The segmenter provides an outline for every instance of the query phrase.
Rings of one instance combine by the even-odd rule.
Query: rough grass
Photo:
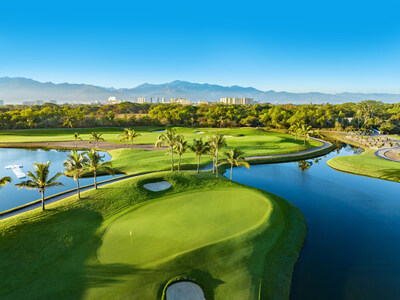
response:
[[[391,161],[381,158],[377,157],[375,154],[375,150],[367,149],[360,155],[354,156],[339,156],[331,159],[326,163],[331,167],[340,171],[371,177],[394,181],[400,182],[400,162]]]
[[[191,278],[202,285],[213,299],[256,299],[260,293],[263,299],[288,299],[292,272],[305,236],[305,222],[299,210],[286,201],[276,196],[223,179],[216,180],[208,173],[176,172],[178,173],[161,173],[133,178],[108,185],[95,190],[84,192],[81,201],[74,197],[49,205],[47,211],[34,210],[13,218],[0,221],[0,299],[160,299],[164,285],[171,279],[180,276]],[[225,240],[210,240],[208,244],[200,243],[198,248],[182,253],[171,259],[149,266],[143,266],[132,261],[101,264],[96,257],[104,231],[111,223],[136,208],[143,209],[160,197],[174,197],[181,193],[228,189],[233,188],[248,191],[250,196],[257,192],[271,208],[269,219],[256,228],[230,237]],[[155,193],[142,188],[142,183],[150,180],[168,180],[173,184],[173,188],[166,191]],[[204,223],[203,227],[193,228],[199,232],[213,230],[211,224]],[[153,252],[164,247],[167,241],[161,239],[160,243],[155,243]],[[149,224],[143,223],[151,236],[153,228],[149,218]],[[222,225],[229,216],[221,216],[220,221]],[[242,198],[243,202],[254,204],[250,199]],[[249,207],[249,214],[256,213]],[[192,200],[188,196],[186,201]]]

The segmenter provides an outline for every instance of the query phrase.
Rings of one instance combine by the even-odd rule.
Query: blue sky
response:
[[[0,6],[0,76],[21,76],[43,81],[81,83],[119,87],[133,87],[144,82],[163,83],[178,79],[202,83],[250,86],[265,90],[300,92],[314,91],[331,92],[389,92],[400,93],[400,24],[399,19],[400,1],[217,1],[115,1],[1,1]]]

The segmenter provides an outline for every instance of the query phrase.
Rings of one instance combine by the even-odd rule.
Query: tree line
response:
[[[65,127],[65,128],[111,126],[118,126],[122,127],[156,125],[215,127],[253,127],[260,126],[279,129],[289,129],[296,124],[305,124],[313,128],[342,130],[377,129],[385,133],[400,133],[400,103],[388,104],[372,100],[366,100],[358,103],[330,104],[307,104],[303,105],[283,104],[232,105],[214,104],[197,106],[173,104],[140,104],[128,102],[112,105],[62,105],[48,104],[29,107],[17,105],[8,105],[0,108],[0,129],[43,128]]]

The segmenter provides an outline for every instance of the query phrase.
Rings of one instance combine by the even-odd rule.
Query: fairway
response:
[[[176,196],[162,198],[151,202],[125,214],[109,225],[102,239],[102,244],[98,251],[99,261],[104,264],[131,264],[136,265],[153,264],[161,260],[165,261],[180,254],[242,234],[256,227],[265,221],[271,212],[271,204],[261,193],[246,189],[233,188],[228,190],[223,189],[211,191],[184,193]]]

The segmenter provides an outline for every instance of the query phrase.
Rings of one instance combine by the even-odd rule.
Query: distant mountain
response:
[[[72,84],[66,83],[56,84],[49,82],[39,82],[34,80],[21,77],[2,77],[0,80],[0,100],[4,100],[6,104],[13,104],[21,103],[28,100],[55,100],[60,104],[65,102],[88,103],[96,101],[105,102],[110,96],[114,96],[118,99],[129,101],[136,100],[137,97],[169,98],[180,97],[191,99],[193,101],[201,100],[214,101],[218,101],[220,97],[249,97],[262,102],[303,104],[304,103],[333,103],[356,102],[368,99],[379,100],[385,102],[400,102],[400,94],[392,94],[380,93],[376,94],[352,93],[344,93],[330,94],[314,92],[306,93],[296,93],[269,91],[262,91],[251,87],[229,86],[224,86],[209,84],[200,84],[177,80],[169,83],[159,84],[152,84],[146,83],[133,88],[124,88],[116,89],[84,84]]]

